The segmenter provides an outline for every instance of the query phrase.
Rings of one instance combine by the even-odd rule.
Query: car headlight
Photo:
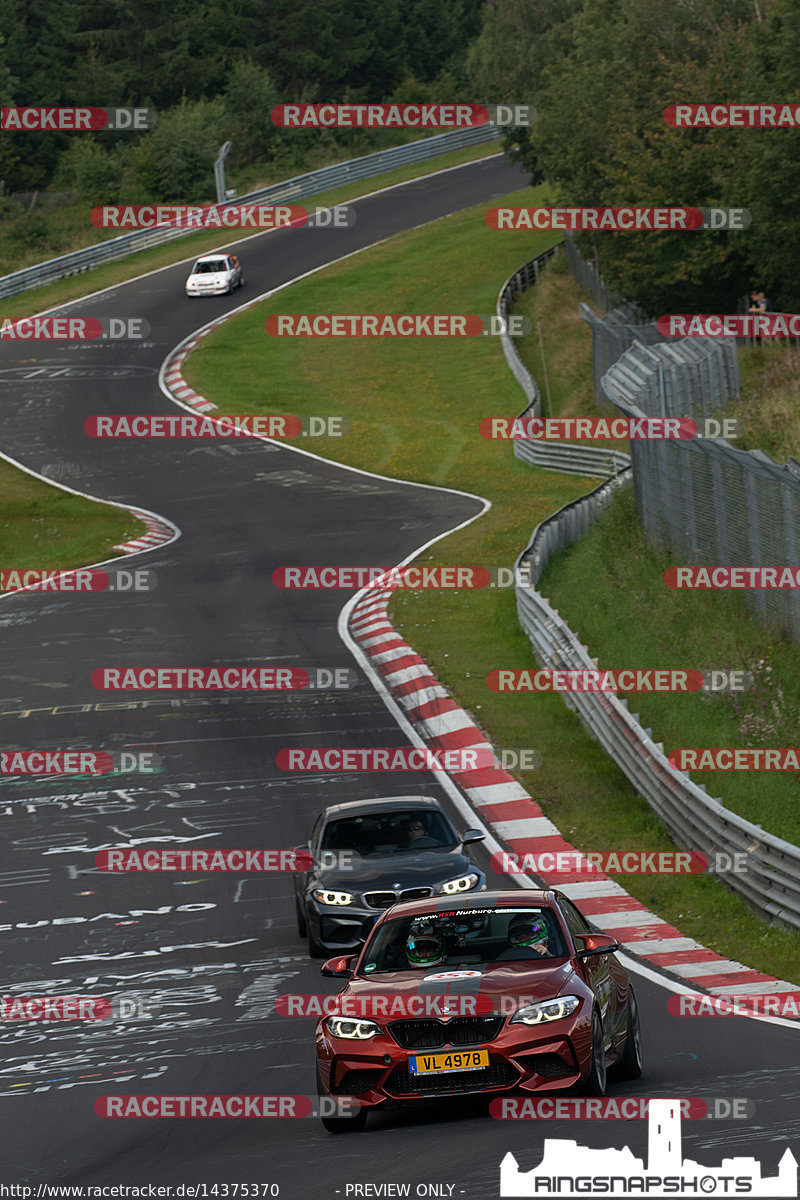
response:
[[[351,1018],[331,1017],[326,1020],[326,1025],[330,1033],[335,1037],[353,1040],[368,1040],[381,1033],[381,1028],[372,1021],[362,1020],[355,1020]]]
[[[574,1013],[581,1003],[580,998],[571,995],[567,995],[520,1008],[512,1018],[511,1023],[523,1023],[527,1025],[534,1025],[561,1019]]]
[[[350,905],[353,901],[354,896],[350,893],[323,889],[317,889],[312,892],[313,898],[324,904],[332,906],[343,906]]]
[[[442,890],[444,894],[451,895],[473,889],[479,882],[479,875],[475,873],[470,873],[446,882],[442,886]]]

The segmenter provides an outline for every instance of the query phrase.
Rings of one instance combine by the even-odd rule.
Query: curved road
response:
[[[333,1198],[359,1183],[445,1184],[442,1195],[496,1197],[500,1159],[512,1149],[525,1170],[539,1162],[543,1134],[646,1153],[646,1124],[495,1123],[482,1103],[378,1116],[364,1135],[332,1138],[313,1120],[104,1120],[94,1115],[93,1100],[104,1093],[289,1094],[314,1092],[312,1021],[278,1018],[273,997],[282,992],[337,991],[333,981],[322,981],[295,933],[290,876],[108,876],[92,868],[97,847],[141,842],[204,846],[294,846],[307,838],[312,816],[326,802],[386,791],[386,777],[284,776],[273,764],[278,748],[313,744],[404,745],[405,738],[336,635],[336,620],[346,594],[279,592],[269,581],[274,567],[290,562],[396,562],[430,539],[481,511],[476,499],[369,477],[263,442],[93,441],[83,435],[83,421],[94,413],[175,413],[156,385],[158,369],[168,351],[210,316],[240,304],[239,296],[200,303],[183,298],[184,264],[147,275],[69,307],[88,315],[145,317],[153,331],[148,343],[0,344],[1,450],[26,466],[90,494],[152,509],[178,524],[180,540],[121,565],[154,568],[159,582],[153,594],[17,595],[0,601],[0,744],[4,749],[122,746],[155,750],[163,756],[163,774],[104,782],[0,781],[0,925],[6,994],[73,993],[126,996],[150,1015],[80,1031],[1,1025],[2,1182],[98,1184],[279,1183],[283,1198]],[[723,1155],[756,1154],[771,1175],[794,1127],[796,1031],[747,1020],[677,1020],[666,1015],[667,990],[643,978],[637,984],[645,1025],[646,1075],[634,1086],[612,1086],[612,1094],[748,1097],[757,1103],[753,1121],[684,1123],[684,1145],[702,1163],[715,1166]],[[358,223],[349,231],[289,230],[240,243],[248,282],[245,299],[376,240],[525,186],[521,173],[498,156],[358,201]],[[349,668],[356,684],[347,690],[189,696],[96,692],[89,680],[93,666],[237,665]],[[402,775],[392,791],[442,795],[430,775]]]

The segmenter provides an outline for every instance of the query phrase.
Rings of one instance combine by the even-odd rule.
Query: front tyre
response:
[[[633,989],[629,985],[628,994],[628,1005],[625,1049],[616,1070],[618,1077],[627,1080],[638,1079],[642,1073],[643,1061],[641,1045],[641,1037],[638,1007]]]
[[[361,1131],[365,1128],[367,1117],[367,1108],[360,1107],[353,1115],[331,1116],[321,1115],[322,1125],[327,1132],[334,1133],[344,1133]],[[318,1066],[317,1067],[317,1091],[320,1102],[331,1098],[325,1093],[321,1079]]]
[[[592,1030],[591,1067],[589,1075],[582,1089],[583,1093],[588,1096],[601,1097],[606,1094],[607,1075],[603,1028],[599,1012],[595,1009],[592,1016]]]

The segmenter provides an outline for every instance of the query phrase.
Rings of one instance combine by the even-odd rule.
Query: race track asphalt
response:
[[[274,763],[282,746],[325,745],[403,746],[405,737],[338,637],[335,624],[347,592],[282,592],[271,585],[271,570],[288,562],[395,563],[430,539],[481,511],[475,498],[373,478],[263,442],[93,441],[83,434],[83,421],[96,413],[176,413],[159,389],[156,374],[168,351],[206,320],[321,264],[414,226],[525,186],[521,172],[498,156],[358,201],[358,222],[348,231],[288,230],[239,243],[248,289],[235,297],[193,302],[182,295],[186,264],[149,274],[70,307],[91,316],[142,316],[153,330],[148,343],[0,344],[0,451],[38,472],[90,494],[154,510],[180,527],[179,540],[121,565],[155,570],[154,592],[5,596],[0,602],[0,745],[4,748],[125,747],[159,752],[163,773],[102,782],[7,780],[0,782],[0,929],[5,994],[72,993],[133,997],[152,1016],[85,1029],[0,1025],[1,1178],[7,1183],[140,1184],[278,1183],[282,1198],[334,1198],[356,1183],[453,1184],[453,1196],[494,1197],[502,1155],[512,1149],[525,1169],[538,1162],[544,1135],[646,1153],[646,1123],[501,1123],[490,1119],[484,1102],[380,1115],[363,1135],[334,1138],[314,1120],[107,1120],[94,1115],[93,1100],[103,1094],[311,1094],[314,1090],[313,1021],[277,1017],[273,999],[282,992],[337,991],[334,981],[322,980],[296,934],[290,876],[109,876],[94,869],[95,850],[116,843],[289,848],[307,840],[313,814],[325,803],[386,792],[386,776],[286,775]],[[757,1106],[753,1120],[683,1123],[686,1152],[712,1166],[724,1155],[755,1154],[771,1175],[790,1135],[797,1096],[796,1031],[751,1021],[671,1018],[662,986],[643,978],[637,984],[645,1031],[646,1074],[634,1085],[612,1085],[611,1094],[750,1098]],[[349,668],[355,685],[345,690],[191,696],[100,693],[89,680],[97,666],[215,666],[235,665]],[[436,795],[453,809],[429,774],[393,778],[392,793]]]

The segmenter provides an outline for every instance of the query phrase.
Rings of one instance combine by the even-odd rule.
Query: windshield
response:
[[[547,908],[503,908],[457,910],[414,917],[395,918],[377,927],[368,943],[359,975],[371,975],[402,970],[439,967],[446,969],[523,961],[532,963],[567,957],[568,953],[555,913]]]
[[[228,269],[226,260],[222,259],[198,262],[196,262],[192,274],[213,273],[218,273],[226,271]]]
[[[325,827],[320,846],[321,851],[351,851],[363,856],[392,854],[435,849],[453,849],[458,843],[454,831],[442,814],[431,809],[411,810],[405,809],[399,811],[350,817],[333,820]]]

